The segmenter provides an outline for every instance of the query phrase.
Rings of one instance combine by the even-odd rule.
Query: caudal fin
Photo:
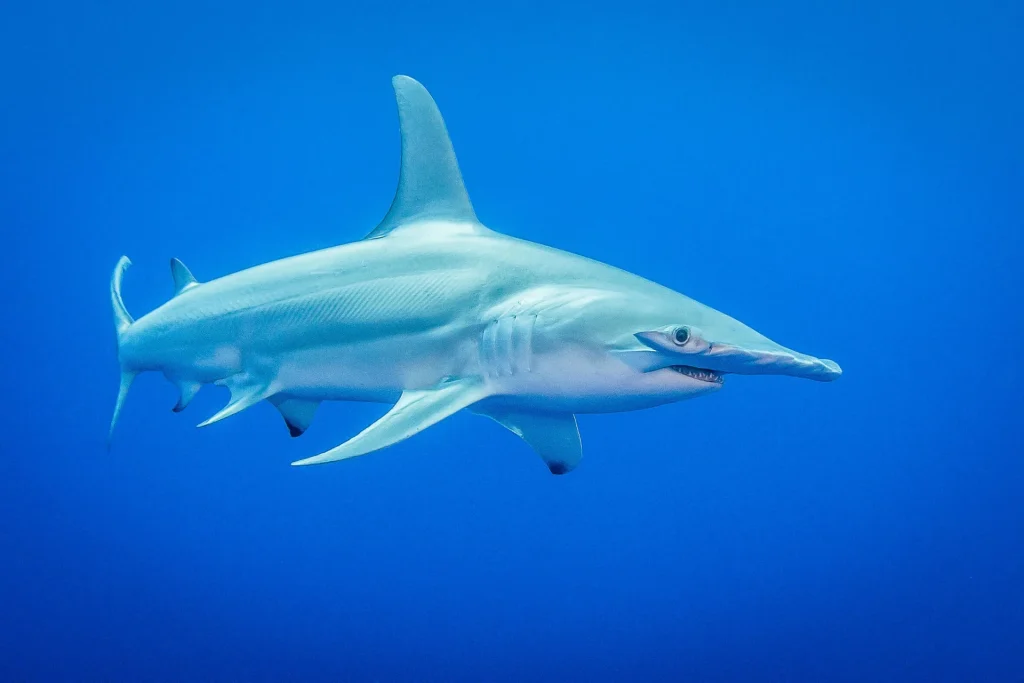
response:
[[[122,256],[118,261],[111,277],[110,290],[111,300],[115,330],[118,346],[118,353],[121,370],[120,386],[108,435],[107,444],[109,450],[114,429],[126,397],[136,373],[125,368],[120,359],[120,349],[122,337],[134,321],[132,317],[126,310],[121,294],[121,286],[124,273],[131,265],[130,259],[126,256]]]

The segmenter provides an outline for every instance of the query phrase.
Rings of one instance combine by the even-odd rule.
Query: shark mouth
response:
[[[697,368],[691,366],[679,365],[670,365],[669,369],[697,380],[720,385],[724,383],[724,378],[722,374],[714,371]]]

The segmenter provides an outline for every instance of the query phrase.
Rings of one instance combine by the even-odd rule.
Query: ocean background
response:
[[[801,2],[571,3],[40,2],[0,8],[0,234],[1,238],[0,681],[805,681],[1024,681],[1024,440],[1021,435],[1024,325],[1024,4],[1007,2]],[[180,257],[202,281],[273,259],[360,239],[387,211],[398,176],[399,137],[390,77],[401,72],[423,81],[444,113],[476,212],[493,229],[602,260],[660,282],[738,318],[787,346],[840,362],[846,374],[832,385],[777,377],[734,377],[715,395],[637,413],[580,416],[585,461],[570,475],[554,478],[524,443],[486,419],[462,413],[386,451],[326,467],[292,468],[288,463],[338,444],[384,413],[386,405],[324,405],[307,435],[294,440],[267,403],[200,431],[193,426],[224,405],[226,390],[207,387],[183,415],[171,414],[176,390],[157,374],[138,378],[108,453],[104,441],[119,379],[107,279],[122,253],[135,261],[123,284],[128,309],[138,317],[171,297],[168,258]]]

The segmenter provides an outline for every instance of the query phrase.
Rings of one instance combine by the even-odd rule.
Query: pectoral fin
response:
[[[434,389],[404,392],[399,400],[388,413],[350,440],[320,455],[293,462],[295,466],[327,463],[354,457],[387,447],[412,436],[460,410],[469,406],[486,397],[489,391],[483,383],[475,379],[465,379],[446,383]]]
[[[490,410],[479,413],[495,420],[527,442],[540,456],[553,474],[560,475],[573,470],[579,463],[582,457],[582,447],[575,416],[570,413],[538,413]]]

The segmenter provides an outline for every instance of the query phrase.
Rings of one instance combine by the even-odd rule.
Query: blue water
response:
[[[1019,3],[789,2],[511,6],[429,3],[373,9],[328,2],[228,3],[9,3],[0,12],[0,161],[2,453],[0,457],[0,681],[1015,681],[1024,678],[1024,445],[1021,434],[1024,171],[1024,14]],[[301,439],[292,439],[266,403],[201,431],[192,427],[224,405],[225,390],[208,387],[182,416],[170,413],[176,391],[158,375],[143,375],[132,390],[110,453],[103,446],[118,374],[107,286],[110,270],[123,252],[136,262],[124,285],[128,309],[139,316],[171,296],[167,259],[177,255],[203,280],[288,255],[359,239],[384,214],[393,194],[400,152],[390,77],[407,72],[428,86],[445,115],[478,215],[495,229],[612,263],[680,290],[799,350],[837,360],[846,372],[837,383],[737,376],[718,394],[639,413],[580,417],[585,456],[578,471],[555,478],[523,443],[486,419],[461,414],[387,451],[326,467],[290,468],[288,463],[338,444],[384,413],[384,405],[330,404]]]

